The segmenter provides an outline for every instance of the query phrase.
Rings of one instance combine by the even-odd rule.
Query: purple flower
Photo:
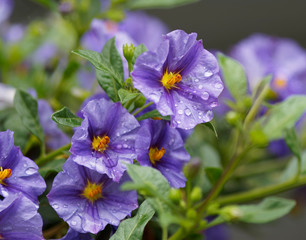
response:
[[[57,149],[70,142],[70,140],[67,135],[58,128],[56,122],[52,121],[51,116],[53,113],[53,111],[50,106],[48,102],[44,100],[38,100],[38,112],[41,126],[42,126],[45,136],[46,140],[46,144],[49,149]]]
[[[205,238],[207,240],[227,240],[229,239],[229,235],[228,230],[225,225],[219,225],[215,226],[204,231]]]
[[[135,144],[137,159],[140,164],[141,165],[153,167],[159,170],[167,179],[172,187],[179,188],[185,186],[186,179],[182,171],[184,164],[189,161],[190,157],[184,147],[184,143],[179,132],[175,129],[169,126],[168,122],[161,120],[144,120],[138,132]]]
[[[61,172],[55,177],[52,188],[48,196],[49,201],[60,217],[64,219],[69,225],[73,229],[81,233],[91,232],[95,234],[104,229],[107,224],[110,224],[118,226],[121,220],[131,213],[131,211],[138,207],[137,200],[137,193],[134,191],[124,192],[120,191],[121,184],[129,179],[126,174],[122,177],[120,183],[115,182],[105,174],[101,174],[88,168],[84,167],[73,162],[71,158],[69,158],[63,167],[63,172]]]
[[[45,42],[35,50],[35,52],[31,55],[31,59],[33,62],[33,63],[41,65],[47,65],[50,61],[50,60],[56,56],[58,49],[58,47],[53,43],[49,42]]]
[[[43,225],[41,216],[37,213],[38,206],[25,197],[21,193],[13,195],[10,195],[1,201],[0,199],[0,239],[11,240],[25,239],[38,240],[43,240],[42,233],[42,225]]]
[[[273,78],[271,84],[272,89],[274,90],[280,100],[285,98],[293,94],[306,94],[306,51],[295,42],[289,39],[273,37],[262,34],[255,34],[238,43],[231,51],[230,55],[241,63],[244,66],[248,79],[251,92],[261,80],[266,76],[270,74]]]
[[[3,39],[4,39],[6,43],[11,43],[9,44],[15,43],[19,41],[23,38],[25,30],[25,26],[24,26],[21,24],[14,24],[6,27],[4,32],[3,33]]]
[[[85,118],[81,110],[91,101],[94,100],[104,99],[109,100],[109,98],[105,92],[101,92],[103,93],[98,93],[91,96],[86,99],[85,100],[82,104],[80,108],[81,109],[77,114],[77,116],[83,119]]]
[[[8,130],[4,132],[0,132],[0,194],[4,197],[20,192],[34,202],[38,203],[37,197],[43,193],[46,187],[44,180],[38,173],[38,167],[33,161],[28,158],[23,156],[19,148],[14,145],[13,131]]]
[[[93,240],[93,239],[90,235],[89,233],[80,233],[76,231],[71,228],[69,228],[67,234],[62,238],[60,239],[63,240]]]
[[[11,0],[1,0],[0,3],[0,24],[4,21],[8,19],[12,12],[13,8],[13,1]]]
[[[201,41],[196,41],[197,33],[188,34],[180,30],[176,30],[164,36],[163,40],[156,52],[149,51],[144,53],[137,58],[132,74],[134,86],[143,93],[145,97],[155,103],[159,112],[164,116],[171,115],[171,123],[173,127],[188,129],[194,128],[197,124],[210,121],[213,117],[212,108],[218,106],[217,98],[223,89],[223,85],[218,74],[219,68],[216,58],[210,53],[204,49]]]
[[[75,132],[72,138],[70,153],[71,151],[73,161],[101,173],[106,174],[115,181],[119,181],[126,168],[125,164],[130,163],[131,164],[136,156],[134,146],[137,129],[139,125],[138,121],[119,103],[113,103],[104,99],[90,101],[84,108],[82,111],[84,119],[80,127],[75,128]]]

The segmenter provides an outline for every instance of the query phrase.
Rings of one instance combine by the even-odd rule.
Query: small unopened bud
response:
[[[187,214],[186,213],[187,218],[193,220],[194,218],[195,220],[197,216],[197,212],[193,209],[188,209]]]
[[[268,145],[269,141],[267,137],[263,131],[261,127],[262,126],[255,126],[250,132],[250,137],[252,141],[256,146],[261,147],[266,147]]]
[[[227,113],[225,118],[228,123],[233,126],[236,126],[237,124],[240,120],[240,115],[237,113],[233,111],[230,111]]]
[[[191,200],[192,202],[196,202],[202,199],[202,189],[200,187],[196,186],[196,188],[195,186],[191,192]]]
[[[123,54],[125,58],[127,61],[128,62],[130,63],[132,60],[134,55],[135,47],[134,48],[133,44],[127,45],[129,44],[125,44],[124,46],[123,44]]]
[[[169,198],[175,203],[179,203],[182,198],[181,195],[181,191],[178,189],[171,188],[169,192]]]
[[[240,207],[234,206],[228,206],[221,209],[220,214],[226,221],[232,221],[240,219],[243,215],[242,211],[238,208]]]

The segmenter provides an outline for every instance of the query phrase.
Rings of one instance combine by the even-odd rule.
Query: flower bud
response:
[[[175,203],[179,203],[181,199],[181,191],[179,189],[171,188],[169,192],[169,198]]]
[[[227,122],[231,125],[234,126],[238,125],[237,124],[240,120],[240,115],[237,113],[233,111],[229,111],[226,115],[225,117]]]
[[[196,186],[196,188],[195,186],[191,192],[191,200],[192,202],[196,202],[200,200],[201,200],[202,196],[202,189],[200,187]]]
[[[228,206],[221,209],[220,214],[226,221],[230,221],[237,220],[241,218],[243,214],[241,210],[240,211],[239,207],[235,206]]]
[[[196,219],[197,215],[197,212],[193,209],[188,209],[187,214],[186,213],[187,218],[192,220]]]
[[[124,46],[123,44],[123,54],[125,58],[127,61],[128,62],[130,63],[132,60],[134,55],[135,47],[134,48],[133,44],[127,45],[129,44],[125,44]]]

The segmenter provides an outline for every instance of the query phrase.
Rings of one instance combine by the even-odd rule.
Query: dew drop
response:
[[[123,144],[123,148],[128,148],[128,145],[127,144]]]
[[[51,206],[55,209],[58,209],[59,208],[58,204],[54,204]]]
[[[212,107],[214,107],[218,106],[218,103],[217,102],[213,102],[209,105]]]
[[[212,74],[212,71],[209,70],[205,72],[204,75],[205,77],[209,77],[212,76],[213,72]]]
[[[185,109],[185,113],[188,117],[189,115],[190,117],[191,113],[190,109]]]
[[[76,221],[72,220],[71,223],[71,225],[75,226],[77,224]]]
[[[224,88],[223,87],[223,85],[222,84],[218,82],[218,83],[215,84],[215,88],[220,89]]]
[[[195,79],[195,82],[199,82],[199,79]]]
[[[183,110],[178,110],[178,114],[183,114]]]
[[[66,208],[69,206],[66,204],[65,203],[63,207]]]
[[[208,92],[204,92],[201,96],[201,97],[203,100],[207,100],[209,97],[209,96]]]
[[[1,193],[3,197],[8,197],[9,194],[7,190],[5,189],[3,189]]]
[[[198,88],[201,89],[203,88],[203,85],[199,85]]]
[[[121,149],[122,147],[121,143],[120,145],[119,143],[117,146],[117,149]]]
[[[24,172],[28,175],[31,175],[37,172],[38,171],[34,168],[29,168]]]
[[[25,163],[22,165],[25,167],[29,166]]]

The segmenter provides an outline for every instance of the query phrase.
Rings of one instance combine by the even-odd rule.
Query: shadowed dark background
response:
[[[203,39],[204,45],[207,49],[218,49],[224,51],[228,50],[232,46],[240,40],[255,32],[259,32],[277,36],[291,38],[295,40],[306,49],[306,0],[207,0],[203,0],[195,4],[169,9],[147,11],[149,14],[157,16],[167,24],[170,29],[182,29],[188,32],[198,32],[199,38]],[[306,240],[306,212],[305,208],[274,222],[263,225],[238,225],[234,224],[228,227],[231,240],[286,240],[290,239],[295,240]],[[44,16],[48,14],[47,10],[29,0],[15,0],[15,10],[11,18],[12,22],[21,22],[25,23]]]

